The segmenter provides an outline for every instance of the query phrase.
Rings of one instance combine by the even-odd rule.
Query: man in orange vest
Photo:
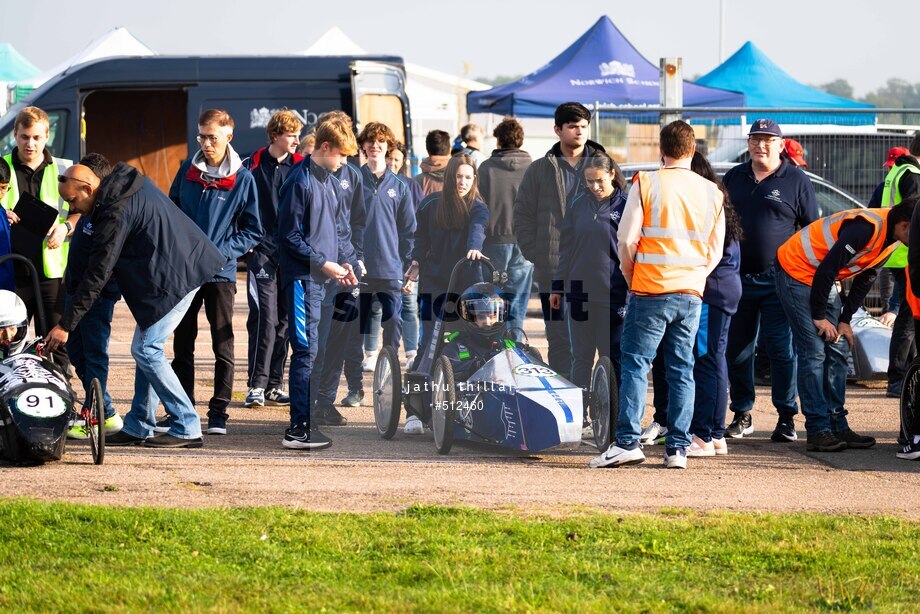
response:
[[[869,448],[875,444],[875,438],[854,433],[847,423],[845,405],[848,346],[853,345],[853,333],[849,323],[853,313],[858,309],[877,276],[877,270],[902,243],[907,244],[914,202],[906,202],[887,209],[856,209],[845,211],[817,220],[794,235],[778,249],[776,284],[778,296],[791,325],[798,366],[797,381],[801,406],[806,419],[807,447],[809,451],[831,452],[848,448]],[[835,282],[855,277],[848,295],[842,296]]]
[[[668,468],[686,468],[686,448],[692,443],[688,432],[694,408],[693,347],[696,339],[706,278],[721,260],[725,231],[722,193],[718,186],[689,169],[695,149],[695,138],[692,126],[682,121],[675,121],[663,128],[660,135],[660,150],[664,164],[658,172],[639,172],[634,178],[617,234],[617,243],[621,269],[630,288],[621,347],[621,379],[619,413],[614,444],[589,463],[593,467],[611,467],[642,463],[646,459],[639,444],[648,388],[647,375],[660,344],[667,366],[669,429],[667,433],[664,460]]]

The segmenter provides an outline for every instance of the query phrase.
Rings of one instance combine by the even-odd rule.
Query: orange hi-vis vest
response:
[[[912,316],[915,320],[920,320],[920,298],[913,294],[910,278],[910,268],[909,265],[905,268],[906,280],[905,296],[908,304],[911,310]]]
[[[658,171],[637,173],[633,179],[633,189],[639,188],[644,212],[641,235],[636,252],[630,290],[639,295],[657,295],[673,293],[689,293],[702,296],[707,275],[707,269],[713,258],[711,243],[716,224],[722,217],[723,197],[719,187],[688,169],[680,168],[663,168]]]
[[[778,249],[777,258],[782,268],[787,274],[803,284],[810,286],[819,265],[836,242],[841,225],[845,222],[856,219],[866,220],[874,226],[874,234],[868,245],[861,251],[855,254],[837,274],[836,280],[843,280],[881,264],[902,244],[898,240],[886,247],[884,243],[888,233],[887,219],[890,209],[853,209],[834,214],[815,221],[795,234]]]

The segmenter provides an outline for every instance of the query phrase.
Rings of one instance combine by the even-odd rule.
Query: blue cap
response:
[[[760,134],[766,134],[782,138],[783,136],[782,132],[778,124],[774,121],[770,119],[759,119],[754,121],[749,132],[749,135]]]

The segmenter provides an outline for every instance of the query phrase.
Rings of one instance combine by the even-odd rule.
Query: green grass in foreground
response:
[[[0,611],[167,610],[337,610],[502,611],[506,610],[707,611],[845,610],[916,611],[920,596],[920,523],[893,518],[673,512],[653,515],[584,514],[555,518],[437,507],[412,507],[399,514],[321,514],[277,508],[187,510],[116,508],[16,501],[0,503]]]

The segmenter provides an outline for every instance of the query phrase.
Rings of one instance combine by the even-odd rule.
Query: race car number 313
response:
[[[50,418],[58,416],[64,413],[67,410],[65,401],[56,393],[46,388],[29,388],[20,393],[17,398],[17,408],[24,414],[38,418]]]
[[[522,364],[515,367],[513,370],[515,374],[524,376],[543,377],[553,377],[557,375],[556,372],[549,368],[541,365],[531,364]]]

